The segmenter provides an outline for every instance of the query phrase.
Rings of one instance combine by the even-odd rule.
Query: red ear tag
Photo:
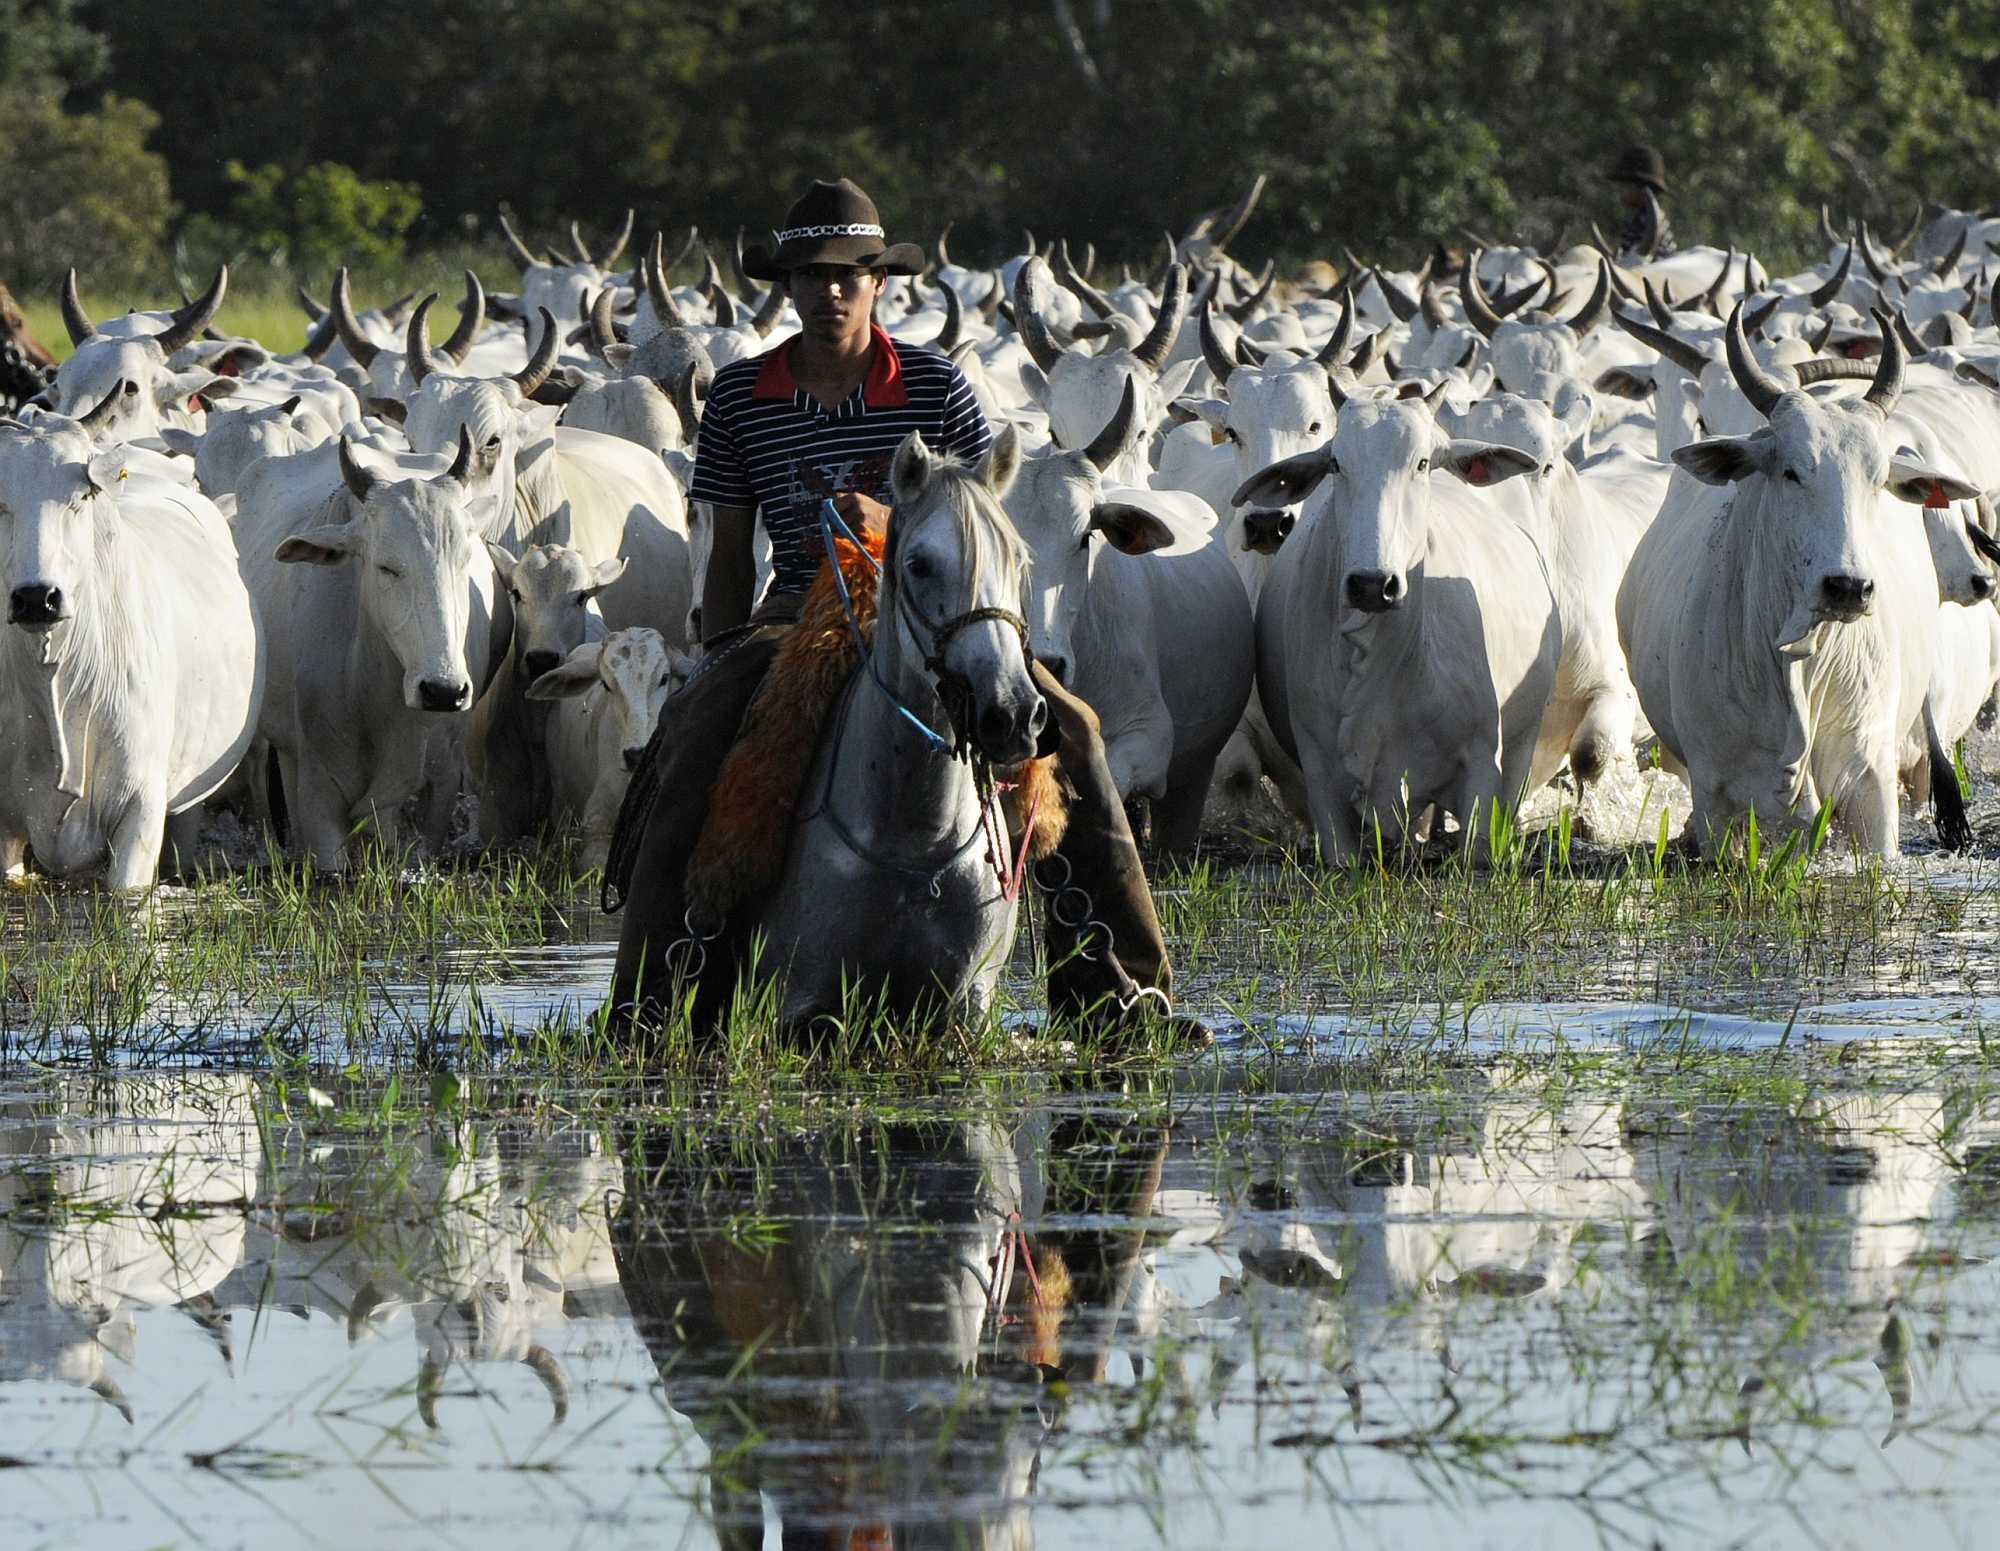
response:
[[[1466,471],[1466,481],[1475,486],[1486,486],[1490,481],[1490,470],[1488,461],[1483,455],[1475,458],[1468,464]]]
[[[1924,504],[1925,509],[1944,509],[1949,507],[1950,503],[1940,482],[1933,481],[1930,485]]]
[[[206,413],[208,407],[203,398],[198,394],[190,394],[188,401],[188,405],[191,412]]]

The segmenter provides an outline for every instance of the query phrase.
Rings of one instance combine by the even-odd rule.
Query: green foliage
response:
[[[196,215],[182,232],[181,245],[189,269],[206,273],[217,261],[239,262],[247,256],[299,272],[326,270],[344,263],[359,266],[387,266],[404,258],[406,237],[424,209],[421,191],[415,183],[364,179],[346,166],[329,162],[313,163],[294,175],[273,162],[252,168],[232,159],[225,170],[235,193],[225,219]]]

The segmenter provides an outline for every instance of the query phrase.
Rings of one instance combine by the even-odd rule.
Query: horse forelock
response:
[[[958,525],[964,569],[961,609],[976,607],[989,574],[999,577],[1009,601],[1018,604],[1025,594],[1031,554],[997,497],[973,468],[954,456],[939,455],[918,499],[907,509],[897,505],[890,522],[884,568],[893,588],[902,543],[947,511]]]

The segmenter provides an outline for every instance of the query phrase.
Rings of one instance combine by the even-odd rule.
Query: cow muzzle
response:
[[[1820,603],[1818,612],[1824,617],[1843,622],[1855,620],[1871,611],[1876,584],[1870,578],[1844,573],[1836,573],[1823,577],[1820,586]]]
[[[1246,549],[1261,554],[1275,554],[1296,525],[1296,513],[1286,510],[1254,510],[1245,513],[1242,520]]]
[[[524,653],[522,660],[523,668],[531,682],[557,667],[561,660],[560,654],[552,651],[544,650],[532,650]]]
[[[1400,607],[1407,593],[1402,578],[1392,573],[1381,571],[1358,571],[1349,573],[1345,580],[1346,600],[1350,606],[1368,613],[1384,613]]]
[[[636,772],[644,759],[645,749],[641,747],[627,747],[622,750],[622,761],[624,769],[629,772]]]
[[[462,681],[423,679],[418,684],[419,709],[429,712],[450,713],[464,710],[469,706],[471,698],[470,686]]]
[[[59,587],[37,583],[14,588],[10,595],[9,622],[31,630],[47,629],[65,617],[66,597]]]

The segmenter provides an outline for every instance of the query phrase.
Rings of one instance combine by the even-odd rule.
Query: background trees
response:
[[[1900,229],[1920,197],[1969,205],[2000,200],[1991,147],[2000,128],[2000,0],[1921,5],[1914,0],[1484,0],[1027,0],[1011,7],[957,0],[375,0],[195,0],[167,7],[110,0],[0,0],[0,268],[18,288],[46,286],[69,263],[166,269],[178,239],[186,268],[233,250],[298,268],[462,243],[486,232],[505,204],[534,241],[554,238],[573,216],[598,232],[636,204],[644,225],[695,222],[715,236],[776,218],[804,179],[842,169],[869,186],[897,226],[927,238],[952,219],[955,253],[997,256],[1018,246],[1018,224],[1094,237],[1101,251],[1142,264],[1158,249],[1160,224],[1233,199],[1254,171],[1270,174],[1270,190],[1241,247],[1297,261],[1354,249],[1405,258],[1463,226],[1548,239],[1612,215],[1601,171],[1624,142],[1650,138],[1664,150],[1676,181],[1670,208],[1683,239],[1754,244],[1774,262],[1815,247],[1818,202]]]

